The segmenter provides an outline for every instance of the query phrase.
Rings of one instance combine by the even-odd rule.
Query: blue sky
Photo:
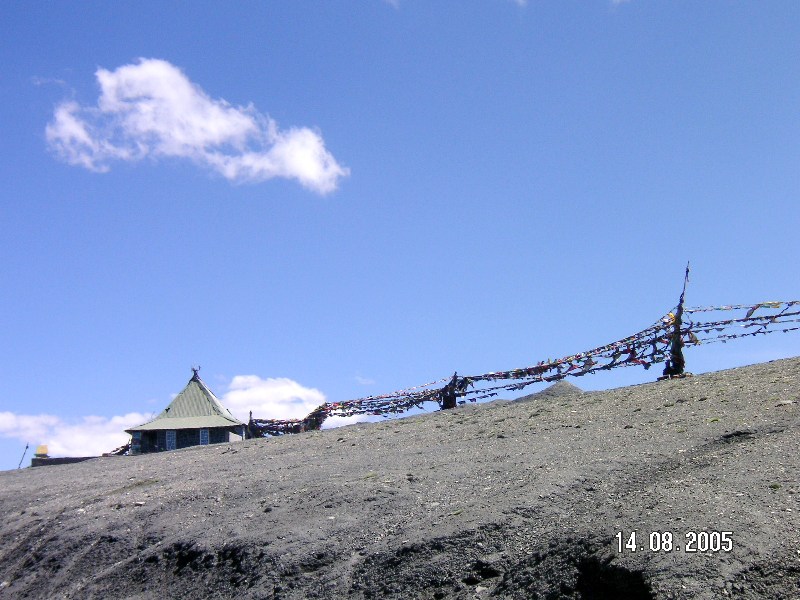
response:
[[[0,181],[0,281],[0,469],[16,468],[26,444],[48,443],[53,454],[96,453],[113,448],[125,427],[164,407],[201,364],[201,377],[235,411],[256,407],[257,416],[303,416],[319,400],[338,401],[415,385],[448,376],[514,368],[596,347],[644,328],[676,304],[686,260],[693,261],[688,305],[798,299],[797,278],[800,172],[800,5],[794,2],[560,1],[295,1],[290,2],[84,3],[5,2],[0,17]],[[701,372],[800,354],[800,335],[780,333],[766,338],[690,349],[687,369]],[[651,381],[655,373],[631,368],[572,381],[587,390]]]

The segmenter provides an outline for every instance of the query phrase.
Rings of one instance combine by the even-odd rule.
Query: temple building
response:
[[[234,417],[220,402],[200,378],[197,369],[193,369],[193,375],[188,384],[159,415],[152,420],[136,427],[126,430],[131,436],[130,454],[136,454],[178,449],[199,445],[204,445],[243,440],[246,434],[246,425]]]

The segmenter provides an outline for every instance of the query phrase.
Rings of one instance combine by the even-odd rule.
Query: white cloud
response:
[[[130,436],[123,431],[127,428],[138,425],[148,420],[150,415],[135,413],[111,417],[89,416],[70,421],[65,420],[57,416],[44,414],[38,415],[19,415],[9,412],[0,412],[0,436],[19,440],[30,444],[34,450],[39,444],[47,444],[49,456],[98,456],[125,444]]]
[[[210,169],[235,182],[258,182],[277,177],[294,179],[311,190],[324,194],[336,189],[340,179],[349,174],[349,169],[341,166],[327,149],[319,132],[305,127],[297,127],[281,130],[273,119],[258,112],[252,105],[236,107],[221,99],[212,99],[179,69],[167,61],[155,59],[140,59],[137,63],[122,66],[113,71],[98,68],[96,75],[101,92],[96,106],[83,106],[73,101],[66,101],[57,106],[45,133],[50,148],[65,162],[99,172],[108,171],[113,161],[135,161],[147,158],[185,158]]]
[[[357,415],[348,417],[340,416],[332,416],[327,418],[322,425],[322,429],[331,429],[361,422],[372,422],[380,420],[382,419],[379,417],[364,415]]]
[[[51,85],[55,85],[65,87],[67,83],[63,80],[55,78],[41,77],[37,76],[33,76],[31,79],[32,84],[38,86]]]
[[[231,411],[239,420],[247,421],[251,410],[255,418],[268,419],[296,419],[304,417],[317,407],[325,402],[325,395],[318,389],[305,387],[289,378],[272,378],[262,379],[255,375],[239,375],[234,377],[229,385],[229,391],[220,399],[223,405]]]
[[[356,375],[354,378],[356,382],[360,385],[369,386],[369,385],[373,385],[377,382],[373,379],[372,379],[360,376],[361,375]]]
[[[222,404],[238,418],[246,422],[251,410],[254,418],[267,419],[301,419],[326,401],[325,395],[318,389],[306,387],[297,382],[287,378],[271,378],[263,379],[255,375],[242,375],[234,377],[229,385],[229,390],[221,399]],[[367,414],[358,416],[344,417],[335,416],[327,418],[322,425],[325,430],[358,422],[371,420]]]

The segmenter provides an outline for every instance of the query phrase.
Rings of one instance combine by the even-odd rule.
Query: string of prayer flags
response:
[[[581,376],[620,367],[639,366],[648,369],[654,364],[669,360],[673,343],[696,345],[720,342],[725,343],[733,339],[779,332],[800,331],[800,304],[800,300],[763,302],[752,305],[728,305],[685,309],[681,303],[649,327],[625,338],[587,351],[557,359],[547,359],[526,367],[467,376],[454,376],[386,394],[322,404],[303,419],[285,420],[250,419],[249,428],[252,437],[289,434],[319,429],[328,416],[348,417],[361,415],[384,416],[403,413],[415,407],[420,408],[427,402],[436,402],[444,408],[497,396],[500,390],[520,390],[534,383],[556,381],[569,376]],[[703,319],[705,313],[727,313],[738,311],[732,318]],[[486,387],[487,382],[510,382]]]

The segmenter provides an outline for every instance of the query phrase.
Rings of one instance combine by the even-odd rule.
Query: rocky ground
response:
[[[0,472],[0,598],[155,598],[491,598],[800,598],[800,402],[800,358],[590,394],[564,384],[537,395],[379,423],[144,456],[100,458],[77,464]],[[624,546],[636,532],[635,551]]]

